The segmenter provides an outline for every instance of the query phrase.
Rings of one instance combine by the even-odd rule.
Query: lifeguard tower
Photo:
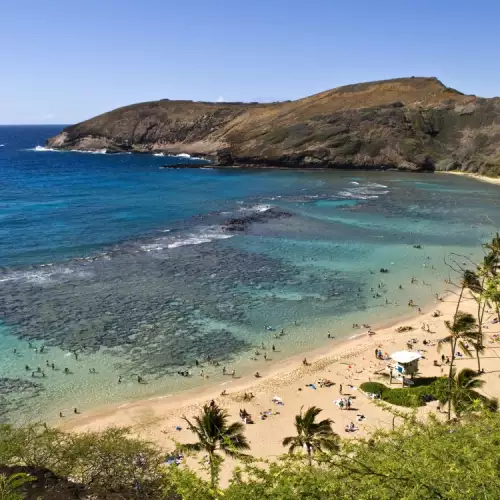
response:
[[[391,376],[399,379],[403,381],[403,386],[405,382],[405,378],[413,378],[418,372],[418,364],[421,354],[417,352],[407,351],[399,351],[391,354],[391,359],[396,362],[392,366],[391,372]]]

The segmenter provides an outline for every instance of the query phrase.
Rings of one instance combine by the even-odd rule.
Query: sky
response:
[[[0,124],[64,124],[75,123],[123,105],[162,98],[213,101],[273,101],[299,98],[345,84],[406,76],[436,76],[447,85],[466,93],[487,97],[500,96],[500,2],[495,0],[173,0],[0,0]]]

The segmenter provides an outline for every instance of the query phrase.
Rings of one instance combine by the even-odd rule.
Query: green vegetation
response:
[[[300,414],[295,417],[295,427],[297,432],[296,436],[286,437],[283,441],[283,447],[289,447],[289,453],[292,453],[298,449],[306,449],[308,457],[309,466],[312,466],[312,457],[314,453],[323,450],[334,451],[338,450],[338,436],[333,431],[331,427],[332,423],[332,419],[326,419],[316,422],[316,418],[322,410],[314,406],[310,407],[303,415],[302,408]]]
[[[441,400],[446,384],[446,379],[435,377],[419,378],[414,380],[414,385],[410,387],[398,387],[392,388],[377,382],[368,382],[360,384],[360,388],[365,392],[379,395],[381,400],[394,405],[408,407],[424,406],[426,403],[426,398],[430,396],[433,399]]]
[[[343,442],[340,451],[334,455],[324,454],[319,465],[311,468],[297,460],[286,458],[270,465],[269,470],[264,472],[255,467],[251,468],[249,477],[235,480],[225,493],[225,500],[284,499],[304,498],[313,499],[398,500],[437,499],[461,500],[498,498],[500,487],[500,477],[498,473],[498,459],[500,451],[500,419],[498,414],[480,414],[462,423],[447,424],[433,419],[425,425],[409,417],[404,425],[393,431],[378,432],[368,440]]]
[[[244,425],[240,422],[236,422],[228,425],[228,413],[214,404],[204,405],[201,415],[194,417],[195,425],[185,417],[184,418],[190,431],[194,433],[198,439],[197,443],[179,445],[179,450],[199,452],[206,452],[208,456],[209,468],[212,489],[216,486],[219,474],[220,466],[222,459],[215,451],[220,450],[226,455],[237,458],[243,458],[246,456],[241,452],[250,448],[246,438],[243,433]]]
[[[16,473],[9,476],[3,475],[5,474],[0,474],[0,500],[23,500],[24,495],[20,492],[21,487],[33,481],[33,478],[27,474],[23,473]]]
[[[73,482],[86,479],[85,488],[80,498],[108,499],[189,500],[209,500],[223,498],[227,500],[295,499],[300,498],[316,499],[399,500],[441,499],[454,500],[482,500],[497,498],[500,491],[499,459],[500,455],[500,415],[494,412],[465,412],[461,421],[442,422],[431,417],[427,423],[420,422],[412,415],[402,417],[403,424],[391,431],[377,431],[368,439],[338,440],[335,450],[316,450],[314,463],[310,466],[306,454],[286,454],[265,466],[249,463],[234,472],[233,479],[225,490],[215,489],[184,466],[166,466],[158,459],[162,453],[149,443],[130,438],[120,430],[102,434],[86,433],[84,443],[92,443],[92,454],[87,445],[71,449],[71,444],[79,442],[81,438],[36,426],[36,432],[4,426],[0,428],[0,452],[3,463],[16,464],[25,462],[15,454],[28,444],[31,449],[39,447],[38,466],[51,465],[62,471],[66,471]],[[0,479],[1,500],[21,500],[31,488],[22,489],[27,475]],[[56,452],[44,433],[57,436],[64,449],[55,461],[51,454]],[[50,489],[40,498],[49,500],[56,497]]]
[[[163,473],[160,468],[163,461],[162,452],[152,444],[130,436],[128,429],[109,429],[101,433],[91,432],[79,434],[69,434],[37,424],[17,428],[9,425],[0,425],[0,465],[19,465],[34,469],[47,468],[59,477],[70,478],[72,482],[84,484],[97,498],[106,492],[120,493],[125,498],[136,498],[132,496],[139,491],[152,497],[163,489]]]

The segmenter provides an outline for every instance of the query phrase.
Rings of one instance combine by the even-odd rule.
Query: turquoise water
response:
[[[498,187],[452,176],[415,174],[297,171],[189,169],[173,170],[159,169],[162,164],[194,160],[146,155],[116,155],[45,151],[35,147],[59,130],[51,127],[0,127],[0,332],[0,346],[5,356],[0,364],[0,419],[22,421],[57,418],[60,410],[69,415],[76,405],[81,411],[140,398],[152,398],[203,385],[229,382],[220,372],[223,365],[242,375],[266,368],[295,353],[323,345],[329,332],[341,338],[362,332],[352,328],[353,323],[381,323],[392,317],[409,314],[408,299],[423,306],[444,290],[449,271],[443,260],[453,252],[472,258],[480,254],[479,243],[489,237],[500,219]],[[268,361],[251,359],[262,343],[277,348]],[[279,340],[268,328],[286,331]],[[245,231],[227,231],[230,221]],[[419,277],[419,284],[410,285],[411,276]],[[220,367],[207,362],[207,357],[220,362]],[[188,370],[192,375],[186,378],[177,372]],[[148,383],[136,383],[139,375]]]

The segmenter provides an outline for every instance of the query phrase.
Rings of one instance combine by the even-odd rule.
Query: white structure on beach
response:
[[[392,376],[399,378],[408,376],[413,377],[418,371],[418,362],[421,357],[421,354],[417,352],[407,351],[399,351],[391,354],[391,359],[395,361],[395,363],[392,367]]]

